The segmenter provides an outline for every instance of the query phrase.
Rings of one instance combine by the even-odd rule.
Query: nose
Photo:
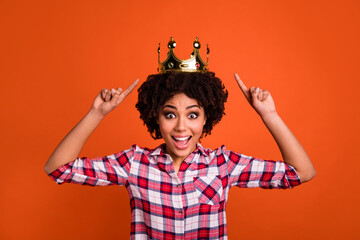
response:
[[[182,131],[186,130],[186,118],[182,117],[179,117],[175,127],[176,132],[177,131]]]

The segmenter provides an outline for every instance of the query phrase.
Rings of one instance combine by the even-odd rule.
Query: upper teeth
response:
[[[176,139],[174,140],[180,141],[187,140],[189,138],[187,137],[179,138],[173,137]]]

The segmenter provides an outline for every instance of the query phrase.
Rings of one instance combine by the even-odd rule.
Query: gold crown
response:
[[[172,36],[168,44],[169,51],[168,51],[166,60],[164,62],[160,62],[160,42],[158,49],[158,61],[159,65],[158,72],[161,73],[169,71],[192,72],[208,72],[209,53],[209,49],[207,44],[207,62],[205,63],[202,59],[200,55],[199,50],[201,46],[199,42],[197,36],[193,44],[194,49],[191,54],[191,58],[183,60],[179,59],[174,53],[174,48],[176,47],[176,43]]]

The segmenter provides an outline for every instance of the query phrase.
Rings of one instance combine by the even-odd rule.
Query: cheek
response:
[[[163,120],[163,119],[159,119],[161,120],[158,120],[158,123],[160,131],[163,134],[169,132],[171,130],[171,126],[170,126],[169,122]]]
[[[203,123],[201,122],[199,122],[199,123],[194,126],[193,125],[193,129],[194,133],[195,133],[199,135],[201,135],[203,131],[204,127]]]
[[[206,117],[205,117],[200,121],[199,126],[199,130],[202,134],[203,133],[204,127],[206,123]]]

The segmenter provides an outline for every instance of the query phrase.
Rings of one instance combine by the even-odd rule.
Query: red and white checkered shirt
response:
[[[215,150],[205,149],[198,143],[196,150],[183,161],[178,174],[175,173],[171,157],[164,152],[164,144],[153,150],[139,147],[134,145],[128,150],[101,158],[90,159],[86,158],[79,158],[74,161],[59,168],[49,175],[59,184],[67,182],[94,186],[115,185],[125,185],[129,194],[132,214],[131,231],[131,239],[227,239],[227,232],[225,208],[230,187],[235,186],[241,187],[290,188],[301,183],[295,169],[281,161],[270,161],[253,158],[227,150],[223,146]]]

